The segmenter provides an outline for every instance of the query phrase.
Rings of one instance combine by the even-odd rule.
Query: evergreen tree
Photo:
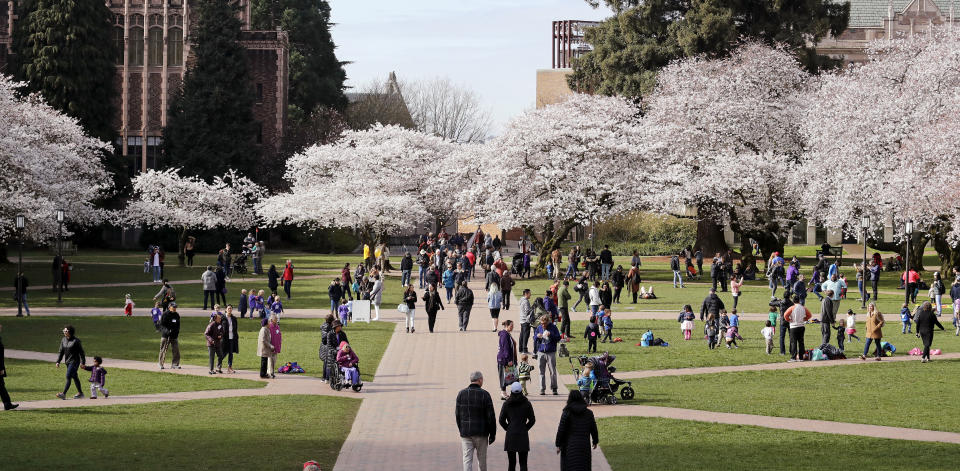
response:
[[[255,129],[252,111],[254,97],[247,68],[245,50],[239,43],[241,23],[236,14],[235,8],[229,0],[202,0],[194,4],[197,21],[195,29],[191,33],[191,66],[186,72],[182,88],[172,101],[167,126],[164,130],[164,147],[171,167],[183,167],[186,173],[209,179],[226,174],[229,168],[251,178],[257,175],[258,153],[253,143]]]
[[[817,72],[821,69],[837,66],[840,62],[818,54],[808,44],[815,44],[829,33],[837,36],[846,29],[849,16],[849,3],[839,3],[831,0],[604,0],[616,14],[587,32],[587,41],[594,46],[595,50],[573,61],[574,73],[567,79],[571,88],[605,94],[638,97],[650,92],[655,84],[657,71],[675,59],[703,54],[713,57],[723,57],[743,39],[755,39],[771,45],[780,44],[789,47],[808,71]],[[599,0],[586,0],[590,5],[599,6]]]
[[[103,1],[49,0],[28,0],[19,4],[21,17],[15,30],[16,77],[28,84],[28,92],[39,92],[50,106],[76,119],[90,135],[110,141],[114,134],[112,123],[113,113],[112,99],[115,92],[112,87],[115,70],[115,56],[110,27],[111,13]]]
[[[338,61],[330,31],[330,6],[326,0],[252,0],[252,25],[253,29],[272,30],[278,27],[288,32],[290,40],[290,83],[289,106],[291,122],[309,121],[309,117],[319,107],[326,107],[344,113],[348,102],[343,92],[346,76],[342,62]]]

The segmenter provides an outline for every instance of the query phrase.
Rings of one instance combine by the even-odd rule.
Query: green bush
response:
[[[696,222],[690,219],[640,212],[636,212],[614,218],[596,225],[595,232],[597,246],[608,244],[615,255],[631,255],[633,250],[638,250],[641,255],[666,255],[676,253],[688,245],[692,245],[696,238]]]

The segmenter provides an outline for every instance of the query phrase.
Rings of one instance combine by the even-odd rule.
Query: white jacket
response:
[[[601,305],[601,302],[598,288],[594,286],[590,288],[589,293],[590,306],[597,306]]]

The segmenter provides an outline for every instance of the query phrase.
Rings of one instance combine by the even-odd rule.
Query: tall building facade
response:
[[[116,68],[112,85],[115,92],[113,124],[117,137],[114,143],[116,152],[126,157],[131,174],[162,165],[162,130],[166,125],[171,100],[182,84],[185,72],[192,59],[190,52],[190,32],[197,22],[191,6],[198,0],[104,0],[112,14],[111,23],[104,26],[111,28]],[[257,124],[253,138],[265,156],[275,155],[279,150],[283,139],[288,98],[288,69],[289,53],[287,32],[281,31],[251,31],[251,0],[234,0],[242,26],[240,43],[245,48],[251,83],[243,84],[256,96],[253,114]],[[17,0],[0,0],[0,73],[11,75],[12,34],[18,15]]]

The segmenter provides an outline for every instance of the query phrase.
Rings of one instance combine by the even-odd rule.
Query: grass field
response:
[[[598,343],[598,352],[608,351],[617,356],[615,366],[621,371],[751,364],[784,362],[788,358],[779,354],[779,329],[776,337],[774,354],[765,354],[765,344],[760,333],[762,325],[759,321],[741,321],[740,332],[746,341],[738,342],[741,348],[735,349],[720,348],[709,350],[703,336],[703,323],[696,321],[692,340],[684,341],[677,322],[668,320],[618,320],[614,317],[614,336],[625,339],[622,343]],[[905,355],[909,349],[920,345],[920,341],[913,335],[900,333],[900,322],[889,322],[884,331],[886,335],[885,339],[898,347],[898,355]],[[580,321],[572,323],[571,332],[576,340],[567,345],[572,355],[586,354],[587,342],[582,337],[587,322]],[[960,351],[960,337],[955,337],[952,333],[944,334],[937,329],[933,345],[947,353]],[[641,336],[648,328],[656,335],[669,343],[670,347],[637,347]],[[810,349],[820,346],[820,325],[808,324],[805,330],[805,348]],[[852,357],[862,352],[863,342],[846,342],[847,357]],[[862,334],[865,324],[858,322],[858,331]],[[830,342],[836,344],[834,336]],[[564,359],[562,366],[567,366]],[[568,369],[561,368],[561,373]]]
[[[115,368],[106,363],[104,367],[107,371],[107,388],[112,395],[136,395],[188,391],[258,388],[264,387],[267,382],[237,379],[226,376],[205,377]],[[65,381],[65,367],[56,368],[54,364],[48,362],[13,359],[5,359],[8,377],[4,379],[14,402],[53,399],[56,392],[61,392]],[[89,373],[81,370],[79,374],[84,394],[89,396]],[[70,396],[76,393],[75,387],[71,386]],[[88,357],[88,365],[92,365],[92,357]]]
[[[77,335],[82,341],[88,358],[96,355],[104,357],[156,362],[161,338],[148,318],[92,317],[33,317],[4,319],[4,342],[8,348],[56,353],[63,324],[71,324],[76,327]],[[322,363],[318,357],[320,326],[322,321],[315,319],[284,319],[279,322],[283,333],[282,348],[278,358],[278,365],[290,361],[297,361],[312,376],[322,376]],[[371,380],[393,332],[395,324],[382,322],[350,324],[345,330],[361,361],[360,366],[364,380]],[[203,318],[183,317],[180,338],[181,361],[186,364],[207,365],[208,357],[203,331],[209,320]],[[259,320],[239,319],[238,324],[240,336],[239,354],[234,356],[234,368],[258,371],[261,359],[255,355],[256,341],[260,325]]]
[[[956,391],[960,388],[960,377],[956,373],[960,360],[935,361],[927,364],[916,362],[879,363],[770,371],[758,371],[650,378],[634,381],[636,398],[625,403],[773,416],[811,419],[960,432],[960,410],[953,406]],[[746,384],[750,387],[733,387]]]
[[[673,470],[773,470],[854,469],[915,470],[954,470],[960,451],[960,445],[802,432],[756,427],[654,418],[617,417],[600,419],[598,423],[600,444],[613,471],[626,471],[640,469]]]
[[[4,414],[0,424],[0,436],[4,436],[4,445],[0,449],[0,463],[9,471],[46,469],[109,470],[231,469],[236,470],[301,469],[303,461],[317,460],[325,471],[332,469],[340,449],[350,429],[360,403],[357,399],[314,396],[269,396],[83,408],[38,410]]]

